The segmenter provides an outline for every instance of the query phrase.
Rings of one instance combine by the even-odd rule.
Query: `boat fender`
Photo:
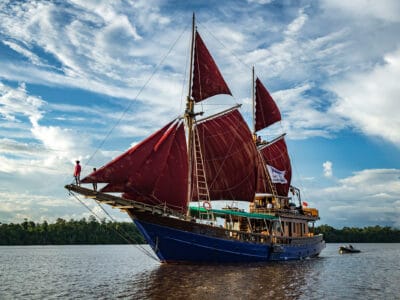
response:
[[[207,210],[211,210],[211,203],[208,201],[204,201],[203,203],[203,207]]]

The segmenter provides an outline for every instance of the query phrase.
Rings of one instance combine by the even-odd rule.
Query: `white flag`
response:
[[[285,175],[286,171],[281,171],[267,164],[267,166],[266,164],[270,176],[273,183],[277,183],[286,184],[287,182]]]

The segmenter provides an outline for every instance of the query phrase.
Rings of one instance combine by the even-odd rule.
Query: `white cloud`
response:
[[[299,33],[306,22],[308,18],[308,17],[304,12],[302,9],[299,12],[299,16],[290,23],[284,33],[287,37],[289,37],[297,35]]]
[[[33,64],[38,65],[42,65],[42,63],[39,57],[31,51],[23,47],[22,46],[10,41],[3,41],[3,43],[15,51],[19,53],[29,59]]]
[[[327,161],[322,164],[323,168],[324,176],[330,178],[328,177],[332,177],[333,173],[332,166],[332,162],[328,161]]]
[[[139,0],[133,2],[133,6],[132,11],[139,12],[134,15],[137,19],[140,26],[148,30],[152,27],[156,26],[161,28],[167,25],[172,21],[171,18],[160,13],[159,8],[159,1],[150,0]]]
[[[67,196],[66,192],[64,193],[64,197],[60,197],[40,195],[34,195],[21,192],[20,193],[4,192],[0,190],[0,199],[2,199],[0,207],[0,222],[4,223],[8,223],[12,222],[17,223],[22,222],[25,218],[37,222],[41,222],[45,221],[51,222],[55,222],[57,218],[62,218],[66,220],[73,219],[77,220],[91,216],[92,212],[100,218],[104,218],[109,219],[98,205],[94,201],[90,200],[80,199],[82,201],[92,210],[88,210],[72,196]],[[109,212],[114,218],[120,221],[128,221],[127,216],[114,210]]]
[[[322,32],[309,37],[304,33],[305,27],[309,26],[309,17],[304,9],[300,9],[296,18],[283,29],[283,33],[278,41],[263,47],[252,50],[245,56],[245,62],[250,65],[255,65],[262,78],[283,78],[288,81],[302,82],[304,83],[310,80],[318,80],[320,76],[329,75],[333,75],[344,69],[340,64],[341,58],[337,63],[335,60],[343,56],[343,49],[347,46],[343,39],[347,33],[343,28],[330,32]]]
[[[43,113],[41,110],[41,108],[45,102],[41,99],[37,97],[29,96],[26,93],[25,85],[21,84],[16,90],[7,86],[0,82],[0,116],[8,120],[16,122],[21,122],[20,117],[23,116],[28,117],[31,122],[36,122],[41,118]]]
[[[338,95],[338,100],[334,108],[337,113],[350,120],[354,127],[361,131],[366,135],[380,137],[395,144],[400,147],[400,108],[398,101],[400,94],[400,86],[397,79],[400,78],[400,48],[394,52],[385,55],[383,64],[376,65],[372,70],[354,73],[349,75],[335,83],[330,84],[328,87]]]
[[[354,172],[352,176],[338,180],[336,185],[329,187],[307,192],[312,195],[310,199],[316,199],[317,205],[321,213],[321,223],[331,224],[336,227],[350,226],[367,226],[371,224],[382,224],[392,226],[400,227],[400,187],[400,169],[365,169],[365,170]]]
[[[77,87],[104,94],[132,99],[137,95],[139,89],[150,75],[154,62],[160,55],[159,48],[154,47],[154,42],[142,38],[137,32],[137,26],[149,30],[139,16],[143,17],[143,13],[133,13],[136,18],[124,14],[125,3],[119,2],[98,4],[94,1],[73,1],[74,5],[67,10],[62,7],[57,7],[51,4],[33,5],[26,4],[25,8],[16,19],[5,10],[6,23],[2,25],[5,30],[11,32],[11,23],[20,25],[16,37],[28,44],[37,44],[56,57],[63,67],[64,74],[25,66],[17,66],[0,62],[0,76],[15,80],[27,80],[31,82],[50,85]],[[302,32],[310,19],[304,9],[299,9],[296,18],[287,24],[283,31],[282,39],[266,47],[255,50],[244,59],[249,63],[256,64],[258,70],[263,70],[267,78],[281,76],[290,80],[303,80],[313,68],[327,57],[336,57],[341,50],[342,44],[337,41],[343,36],[343,32],[339,31],[309,39],[305,39]],[[300,94],[315,87],[311,82],[304,81],[297,86],[278,93],[278,97],[292,97],[284,109],[288,123],[283,125],[292,133],[291,137],[303,138],[313,136],[321,136],[330,137],[331,133],[345,128],[345,123],[333,120],[337,115],[317,108],[319,104],[316,100]],[[160,72],[140,95],[139,100],[150,105],[157,105],[159,116],[175,117],[180,101],[168,101],[182,98],[182,74],[178,75],[177,70],[183,71],[182,57],[186,51],[182,48],[176,48],[171,64],[175,71]],[[238,50],[248,48],[247,44],[252,41],[240,31],[232,31],[226,26],[219,26],[214,35],[223,39],[225,44]],[[153,14],[152,26],[170,23],[159,14],[157,6],[140,0],[133,5]],[[175,29],[167,27],[165,35],[154,32],[154,37],[164,49],[171,43],[171,32]],[[242,93],[246,85],[243,81],[243,76],[239,75],[232,78],[233,86],[238,94]],[[66,14],[74,17],[70,23],[64,24],[54,19],[59,10],[65,10]],[[329,75],[337,72],[337,68],[328,63],[318,67]],[[119,37],[126,36],[123,42],[114,41],[115,36]],[[233,67],[229,70],[231,74],[239,74]],[[300,109],[302,114],[297,114]]]
[[[27,137],[35,142],[21,142],[16,139],[12,139],[6,138],[0,139],[1,150],[0,151],[0,172],[12,173],[14,171],[33,174],[38,171],[53,174],[57,172],[65,173],[75,159],[81,159],[91,151],[91,145],[92,139],[88,136],[83,136],[75,131],[67,128],[62,128],[58,126],[41,126],[40,122],[46,112],[42,108],[47,104],[43,99],[28,95],[24,83],[15,89],[0,82],[0,116],[8,120],[9,122],[31,124],[25,127],[25,131],[31,131],[25,133]],[[23,120],[24,116],[29,122]]]
[[[263,5],[264,4],[268,4],[274,1],[275,0],[247,0],[248,3],[255,3]]]
[[[314,136],[318,136],[330,138],[337,132],[347,127],[347,123],[338,114],[329,107],[323,110],[319,107],[319,100],[306,95],[306,92],[312,89],[311,84],[304,84],[304,85],[285,90],[277,91],[272,94],[283,114],[283,118],[282,123],[284,131],[290,134],[290,139],[302,139]]]
[[[28,143],[18,142],[18,141],[6,138],[2,138],[1,140],[0,138],[0,154],[11,154],[16,155],[29,156],[33,154],[38,154],[39,152],[45,155],[47,151],[43,145],[36,143]]]
[[[342,13],[348,14],[354,18],[374,18],[394,22],[398,22],[400,19],[400,5],[399,1],[395,0],[382,0],[378,1],[362,0],[342,1],[330,0],[321,0],[323,6],[333,12],[333,11],[337,12],[338,10]]]
[[[29,2],[4,6],[0,14],[0,31],[11,40],[15,40],[19,43],[5,42],[13,49],[35,61],[34,65],[0,61],[0,77],[12,80],[44,85],[79,88],[116,97],[134,99],[140,89],[150,77],[155,65],[167,51],[161,50],[171,46],[171,36],[178,37],[174,28],[166,27],[164,33],[153,32],[152,26],[163,26],[169,23],[169,19],[159,14],[156,3],[148,1],[137,1],[132,4],[121,1],[100,4],[96,1],[75,1],[69,6],[57,5],[50,2],[42,3]],[[155,77],[151,84],[151,92],[144,91],[139,99],[147,103],[156,103],[167,108],[171,103],[164,99],[179,99],[183,76],[176,77],[176,70],[170,70],[166,76],[162,75]],[[144,41],[138,31],[138,27],[144,26],[155,40],[148,39]],[[50,59],[60,67],[50,69],[42,67],[37,62]],[[180,58],[184,56],[179,54],[171,66],[179,66],[179,73],[185,68]],[[27,49],[41,49],[35,57]],[[187,48],[177,48],[174,53],[183,51]],[[155,94],[162,94],[166,98],[154,97]]]

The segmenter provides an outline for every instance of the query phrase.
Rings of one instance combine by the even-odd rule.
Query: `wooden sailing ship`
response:
[[[82,180],[82,184],[101,183],[107,184],[98,192],[78,185],[66,185],[67,190],[89,197],[127,212],[157,256],[163,262],[258,262],[300,259],[317,256],[325,246],[322,235],[314,235],[312,229],[319,217],[316,209],[304,207],[298,189],[291,186],[291,164],[283,135],[270,142],[257,141],[256,132],[281,120],[281,114],[275,102],[259,79],[254,80],[253,68],[253,133],[248,127],[237,106],[206,118],[201,118],[201,112],[196,112],[196,104],[215,95],[231,93],[215,62],[196,29],[193,16],[190,73],[186,109],[182,116],[172,121],[143,141]],[[228,205],[217,210],[213,207],[217,201],[233,204],[238,201],[248,203],[248,209]]]

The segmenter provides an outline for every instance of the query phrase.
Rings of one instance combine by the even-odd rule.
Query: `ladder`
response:
[[[206,175],[204,168],[204,161],[200,143],[199,134],[196,126],[194,129],[195,133],[193,137],[194,139],[194,162],[196,181],[197,195],[199,203],[202,202],[210,202],[210,197],[209,192]],[[214,219],[211,209],[204,213],[200,213],[200,217],[204,217],[207,219]]]

